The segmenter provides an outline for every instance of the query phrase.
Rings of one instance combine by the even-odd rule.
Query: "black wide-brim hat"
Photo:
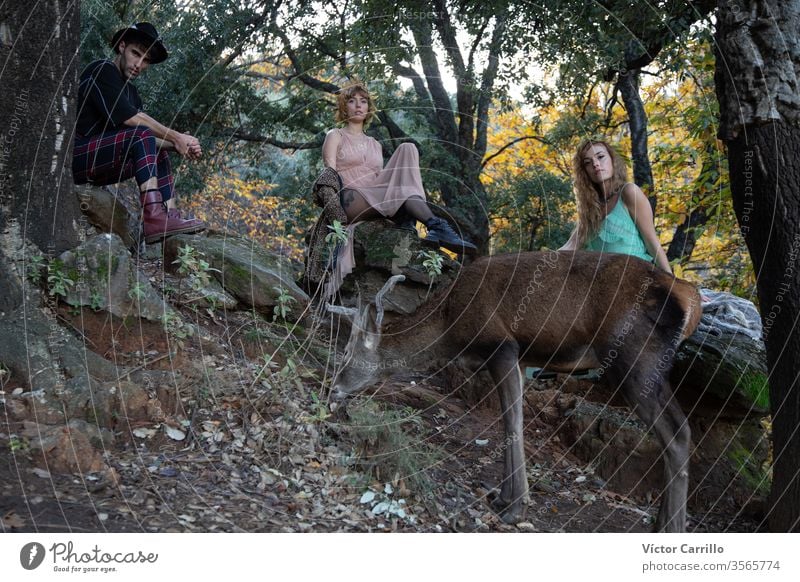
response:
[[[120,41],[136,42],[141,44],[147,48],[151,64],[156,64],[168,59],[168,52],[160,36],[153,25],[147,22],[139,22],[127,28],[121,29],[115,33],[111,41],[111,46],[115,51]]]

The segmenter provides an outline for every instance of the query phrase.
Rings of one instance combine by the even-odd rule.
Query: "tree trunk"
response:
[[[0,58],[3,62],[0,97],[0,109],[5,119],[0,130],[0,230],[4,230],[9,218],[19,221],[23,236],[51,255],[75,246],[78,242],[77,229],[80,213],[74,190],[71,168],[72,141],[76,109],[75,100],[77,89],[77,53],[79,41],[79,3],[68,0],[56,0],[46,3],[5,3],[0,9]]]
[[[617,85],[620,91],[628,116],[631,139],[631,149],[633,169],[633,181],[645,192],[655,213],[656,197],[654,193],[654,183],[651,165],[649,161],[647,137],[647,117],[639,91],[639,69],[619,73]]]
[[[79,4],[70,0],[34,4],[6,3],[0,9],[0,56],[3,62],[0,97],[0,109],[4,115],[0,140],[0,338],[0,363],[10,372],[11,380],[30,390],[41,389],[49,396],[59,396],[69,378],[86,377],[86,361],[94,356],[58,325],[54,316],[40,308],[42,301],[37,277],[31,277],[32,257],[41,254],[52,256],[76,245],[82,219],[74,188],[71,170],[72,133],[75,122],[75,94],[77,86],[76,55],[79,44]]]
[[[734,209],[754,264],[769,367],[774,456],[773,478],[768,517],[770,531],[800,531],[800,474],[797,467],[800,451],[800,388],[798,384],[800,337],[797,326],[800,313],[800,282],[797,260],[800,255],[800,161],[796,154],[800,149],[800,105],[795,72],[800,64],[800,1],[748,0],[738,3],[720,2],[716,35],[717,45],[716,89],[720,105],[720,137],[727,142]]]

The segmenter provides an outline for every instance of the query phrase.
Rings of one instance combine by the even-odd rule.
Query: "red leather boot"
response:
[[[186,220],[174,215],[170,216],[166,212],[160,191],[152,189],[141,194],[141,201],[143,217],[143,232],[145,243],[151,243],[156,242],[169,236],[181,233],[195,233],[203,230],[207,227],[201,220],[197,219]]]

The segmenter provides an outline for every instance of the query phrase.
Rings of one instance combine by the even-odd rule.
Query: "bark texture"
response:
[[[77,54],[79,35],[79,3],[68,0],[56,0],[45,3],[8,2],[0,6],[0,82],[0,110],[2,117],[0,125],[0,229],[4,228],[8,219],[12,217],[20,222],[23,236],[52,256],[78,244],[77,229],[80,212],[75,198],[71,169],[71,151],[75,114],[75,97],[77,90]]]
[[[800,341],[797,325],[800,314],[800,271],[797,260],[800,253],[800,116],[800,96],[797,85],[797,73],[800,62],[800,1],[749,0],[742,2],[720,2],[716,37],[718,45],[716,82],[721,118],[719,136],[727,142],[734,208],[755,267],[770,377],[770,400],[773,424],[774,466],[768,517],[770,531],[800,531],[800,430],[800,390],[798,384]]]

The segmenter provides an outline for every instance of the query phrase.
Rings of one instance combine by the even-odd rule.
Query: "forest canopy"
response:
[[[365,81],[377,98],[379,112],[369,131],[388,155],[404,140],[419,146],[426,193],[488,252],[559,247],[568,237],[575,218],[569,158],[580,140],[593,136],[614,143],[630,166],[630,176],[654,201],[656,226],[676,274],[707,286],[751,297],[754,289],[753,271],[732,209],[726,157],[715,133],[719,107],[715,98],[711,3],[653,2],[644,11],[621,2],[485,2],[337,2],[218,0],[200,3],[177,0],[111,2],[107,0],[85,0],[81,6],[81,65],[110,54],[108,40],[119,27],[144,19],[158,24],[172,57],[148,71],[138,83],[149,114],[201,138],[208,153],[202,162],[181,165],[177,188],[191,200],[191,210],[214,226],[234,229],[295,258],[302,256],[303,236],[317,214],[307,192],[321,165],[320,147],[326,131],[332,127],[335,91],[355,78]]]

